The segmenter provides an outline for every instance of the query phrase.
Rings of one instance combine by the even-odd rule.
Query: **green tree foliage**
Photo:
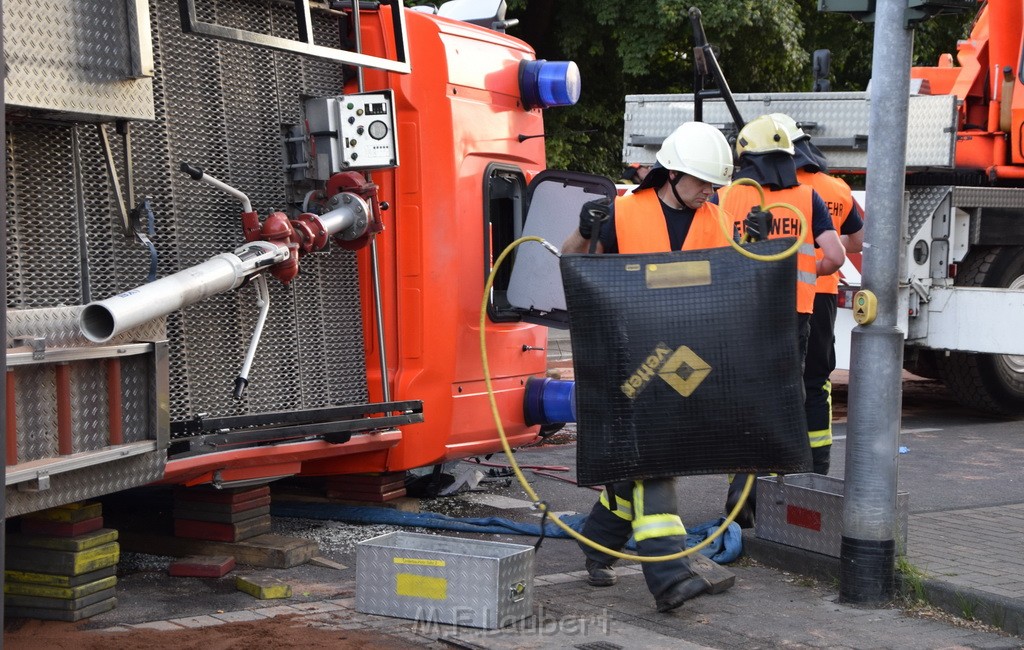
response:
[[[832,52],[832,90],[864,90],[870,77],[872,26],[859,23],[846,15],[818,13],[816,0],[655,0],[508,0],[508,16],[521,22],[509,32],[534,46],[539,59],[574,60],[580,67],[583,83],[582,97],[576,106],[546,110],[548,166],[603,174],[616,178],[621,169],[622,132],[625,95],[636,94],[693,92],[693,34],[688,14],[691,5],[700,9],[707,38],[714,47],[732,92],[807,91],[812,85],[811,52],[828,47]],[[956,39],[965,37],[969,15],[935,18],[916,29],[915,64],[933,65],[941,52],[955,52]]]

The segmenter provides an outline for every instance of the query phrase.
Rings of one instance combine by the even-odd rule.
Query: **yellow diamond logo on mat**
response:
[[[711,371],[711,367],[687,346],[681,346],[672,354],[659,371],[659,376],[684,397],[690,396]]]

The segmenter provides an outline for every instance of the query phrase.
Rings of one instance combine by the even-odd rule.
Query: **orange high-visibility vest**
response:
[[[797,173],[797,178],[800,183],[812,186],[825,202],[830,211],[834,226],[837,232],[841,232],[841,228],[850,214],[854,203],[851,190],[846,182],[840,179],[821,172],[811,172],[800,168]],[[818,276],[816,286],[816,293],[826,293],[837,294],[840,281],[839,271],[832,274],[823,276]],[[819,260],[825,255],[819,248],[816,252]]]
[[[668,231],[660,201],[655,188],[649,188],[617,198],[615,205],[615,226],[619,252],[627,253],[667,252],[671,250]],[[725,246],[729,245],[719,220],[728,219],[728,227],[731,228],[732,219],[722,215],[721,208],[706,203],[697,209],[681,250],[692,250]]]
[[[813,189],[809,186],[799,185],[791,188],[776,190],[764,188],[765,204],[784,203],[792,205],[806,217],[806,230],[804,234],[804,242],[799,248],[797,254],[797,312],[808,314],[812,313],[817,281],[814,236],[812,231],[813,211]],[[734,219],[740,225],[753,206],[759,205],[760,198],[755,188],[747,185],[733,185],[718,193],[723,207],[730,215],[743,215]],[[787,209],[773,208],[771,212],[773,216],[769,239],[799,236],[800,221],[798,216]]]

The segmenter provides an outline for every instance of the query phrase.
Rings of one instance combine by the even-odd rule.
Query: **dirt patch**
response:
[[[282,616],[249,622],[233,623],[195,629],[164,631],[134,629],[122,632],[83,631],[80,624],[19,619],[12,619],[6,623],[3,642],[8,650],[133,650],[144,647],[148,650],[229,650],[239,648],[271,647],[277,649],[334,649],[381,648],[391,650],[401,650],[425,647],[426,643],[420,644],[374,631],[329,629],[325,627],[317,627],[295,617]]]

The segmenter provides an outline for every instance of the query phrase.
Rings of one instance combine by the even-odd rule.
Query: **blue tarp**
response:
[[[430,512],[412,513],[398,511],[390,508],[336,504],[293,502],[275,502],[271,508],[271,514],[275,516],[339,521],[355,524],[378,524],[436,529],[487,534],[511,534],[539,537],[541,533],[540,523],[518,522],[499,517],[457,518]],[[742,552],[741,528],[733,522],[722,535],[699,552],[721,565],[738,559]],[[721,525],[725,518],[695,526],[688,527],[689,533],[686,538],[686,547],[690,548],[703,541]],[[586,518],[586,514],[562,515],[562,521],[575,531],[581,531]],[[545,522],[544,535],[553,538],[569,538],[568,534],[552,522]],[[636,551],[631,539],[626,549]]]

